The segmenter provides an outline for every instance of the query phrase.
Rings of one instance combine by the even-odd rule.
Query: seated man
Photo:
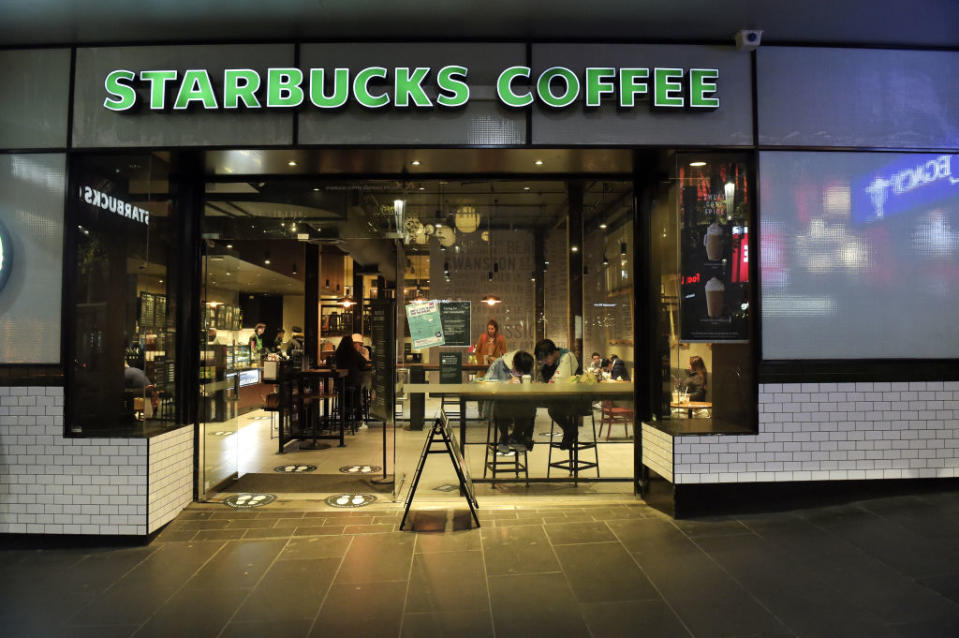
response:
[[[630,381],[630,376],[628,370],[624,361],[614,354],[609,361],[609,365],[607,369],[609,373],[609,378],[614,381],[621,380]]]
[[[526,400],[499,400],[488,404],[485,408],[491,411],[490,415],[496,425],[499,435],[497,451],[504,454],[509,452],[511,448],[518,451],[530,451],[533,445],[532,434],[534,428],[536,405]],[[529,353],[522,351],[512,351],[495,360],[488,370],[484,378],[488,381],[505,381],[511,383],[520,383],[522,375],[531,375],[533,368],[533,358]],[[513,422],[513,434],[509,436],[509,426]]]
[[[564,381],[570,377],[581,373],[580,365],[575,355],[565,348],[558,348],[552,340],[544,339],[536,344],[534,352],[538,366],[537,371],[538,380],[550,383]],[[592,406],[591,401],[572,398],[567,401],[553,404],[548,410],[550,417],[558,423],[564,433],[559,449],[568,450],[577,442],[580,417],[591,414]]]

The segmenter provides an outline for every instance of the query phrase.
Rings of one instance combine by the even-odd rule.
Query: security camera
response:
[[[763,31],[761,30],[754,30],[744,29],[739,31],[735,35],[735,41],[738,49],[746,51],[751,51],[756,49],[760,44]]]

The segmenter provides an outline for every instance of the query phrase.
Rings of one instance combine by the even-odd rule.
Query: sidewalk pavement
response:
[[[959,636],[959,491],[890,497],[797,511],[674,521],[640,502],[480,509],[482,529],[451,531],[466,525],[466,509],[420,511],[416,527],[447,531],[397,531],[401,510],[392,505],[347,512],[278,504],[238,512],[217,504],[193,504],[146,547],[13,549],[0,538],[0,585],[0,636],[138,637],[437,636],[464,638],[475,636],[829,636]]]

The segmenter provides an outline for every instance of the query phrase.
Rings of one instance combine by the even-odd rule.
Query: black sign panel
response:
[[[680,277],[681,337],[683,341],[746,341],[749,336],[748,225],[747,207],[737,198],[739,190],[732,181],[727,182],[717,174],[714,179],[702,179],[698,185],[683,187],[681,206],[681,270]],[[717,193],[712,184],[719,184]],[[729,194],[723,192],[724,184]]]
[[[448,301],[440,303],[440,316],[445,338],[445,346],[456,346],[467,347],[471,345],[470,338],[471,301]]]
[[[441,384],[458,383],[462,382],[462,352],[444,352],[439,355],[439,375]]]
[[[371,336],[373,351],[373,383],[375,394],[370,409],[372,415],[385,423],[393,418],[395,386],[395,353],[393,349],[395,341],[395,301],[391,300],[373,301],[370,308],[371,325]]]

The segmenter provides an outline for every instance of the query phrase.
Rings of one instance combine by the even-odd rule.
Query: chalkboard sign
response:
[[[439,357],[439,375],[441,384],[458,383],[462,382],[462,352],[442,352]]]
[[[452,346],[467,347],[471,345],[470,325],[471,315],[471,301],[447,301],[440,303],[440,313],[445,339],[445,346]]]
[[[393,417],[395,385],[395,354],[393,349],[395,326],[395,302],[391,300],[371,302],[371,337],[373,353],[373,380],[374,396],[369,410],[373,416],[385,423]]]

